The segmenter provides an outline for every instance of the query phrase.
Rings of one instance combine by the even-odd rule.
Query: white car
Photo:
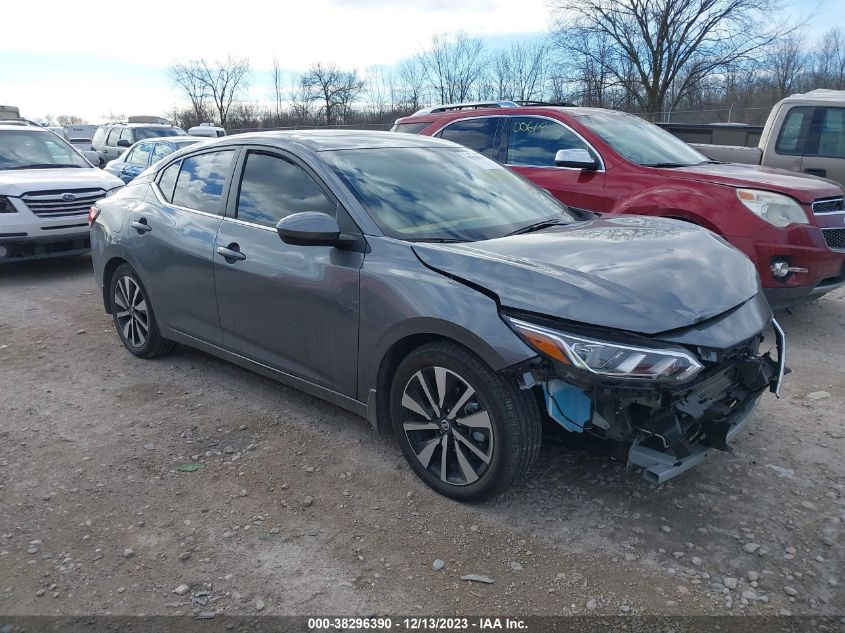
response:
[[[90,249],[88,211],[95,202],[122,186],[121,180],[93,166],[86,153],[80,152],[50,130],[36,125],[0,121],[0,263],[30,259],[84,253]]]

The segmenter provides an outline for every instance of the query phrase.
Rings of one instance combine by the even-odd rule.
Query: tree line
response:
[[[169,113],[174,122],[185,128],[207,121],[232,129],[255,129],[290,126],[387,124],[428,104],[497,99],[548,101],[619,109],[657,120],[762,122],[775,102],[786,95],[816,88],[845,89],[845,32],[837,26],[813,41],[800,26],[785,21],[781,0],[552,0],[553,27],[543,36],[513,43],[501,50],[491,50],[482,39],[460,32],[435,36],[423,50],[391,67],[349,68],[324,60],[299,73],[286,72],[278,59],[274,59],[269,83],[250,86],[255,77],[248,59],[230,57],[213,61],[201,59],[175,63],[168,70],[169,78],[184,97],[184,105]],[[247,96],[263,92],[268,96],[256,102]]]

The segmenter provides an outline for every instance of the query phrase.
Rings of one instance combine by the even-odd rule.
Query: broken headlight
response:
[[[687,351],[681,348],[649,348],[590,338],[582,335],[574,335],[506,316],[505,320],[528,344],[542,354],[563,364],[601,376],[625,379],[642,379],[671,382],[684,382],[696,375],[703,368],[702,364]]]

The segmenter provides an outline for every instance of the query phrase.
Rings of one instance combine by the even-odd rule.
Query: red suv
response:
[[[610,110],[501,101],[492,103],[457,104],[426,109],[396,121],[393,130],[435,136],[462,144],[505,165],[544,188],[570,207],[599,212],[660,216],[692,222],[714,231],[746,254],[755,263],[770,303],[777,308],[821,295],[845,284],[845,194],[839,185],[831,181],[774,169],[712,161],[666,131],[637,117]]]

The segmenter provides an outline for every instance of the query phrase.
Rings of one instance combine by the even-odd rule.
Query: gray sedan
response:
[[[151,358],[171,352],[178,343],[201,349],[365,416],[379,433],[394,433],[412,469],[433,489],[457,499],[475,499],[502,492],[523,476],[539,452],[544,426],[603,443],[659,483],[697,464],[712,449],[725,449],[764,391],[778,389],[783,372],[783,342],[749,259],[710,232],[681,222],[629,216],[605,218],[572,210],[497,163],[453,143],[426,137],[371,132],[305,131],[239,135],[179,150],[91,210],[94,271],[122,344],[135,356]],[[776,326],[777,359],[760,350],[768,326]]]

